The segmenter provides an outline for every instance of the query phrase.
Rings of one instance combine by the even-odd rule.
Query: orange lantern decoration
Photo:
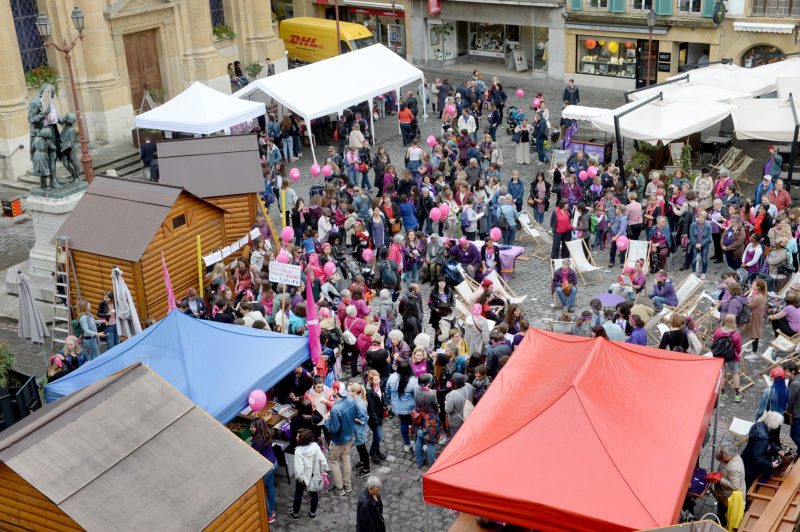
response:
[[[627,48],[631,48],[633,45],[633,43],[629,41],[626,41],[625,43],[625,47]]]
[[[586,40],[585,43],[586,48],[590,50],[595,48],[597,44],[595,40],[589,39],[590,40]]]

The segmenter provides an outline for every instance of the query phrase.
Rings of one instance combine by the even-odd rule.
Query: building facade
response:
[[[478,58],[504,64],[507,69],[530,73],[532,77],[562,79],[564,60],[563,51],[564,31],[563,2],[556,0],[542,0],[507,2],[496,0],[481,1],[469,0],[450,0],[443,2],[436,0],[411,0],[412,25],[412,40],[415,44],[413,56],[414,63],[419,65],[446,66],[461,61],[469,61]]]
[[[114,141],[131,135],[135,115],[141,107],[146,92],[166,100],[181,92],[194,81],[201,81],[220,91],[230,92],[231,86],[226,68],[228,63],[238,60],[244,65],[255,60],[263,64],[268,56],[277,63],[277,69],[285,68],[284,48],[273,25],[270,0],[80,0],[79,6],[85,15],[84,37],[71,53],[76,89],[89,141]],[[77,33],[70,18],[75,3],[71,0],[12,0],[0,3],[0,45],[5,52],[0,58],[4,75],[0,85],[0,155],[9,155],[20,143],[26,148],[0,161],[0,179],[13,180],[29,168],[27,105],[36,90],[34,79],[36,67],[48,66],[56,71],[58,90],[56,109],[60,116],[74,109],[64,55],[41,44],[34,21],[39,12],[45,13],[51,21],[53,42],[71,41]]]
[[[800,52],[798,41],[800,34],[800,0],[729,0],[727,14],[721,26],[721,56],[732,59],[735,64],[746,67],[756,66],[778,60],[786,54]]]
[[[409,6],[409,0],[400,0],[396,2],[361,0],[339,0],[338,8],[340,21],[355,23],[362,25],[371,31],[377,41],[405,58],[410,58],[412,53],[411,34],[411,20]],[[285,6],[283,12],[276,12],[279,19],[290,18],[287,14],[322,18],[333,20],[336,16],[336,5],[326,0],[294,0],[292,4]],[[282,2],[287,0],[277,0]]]

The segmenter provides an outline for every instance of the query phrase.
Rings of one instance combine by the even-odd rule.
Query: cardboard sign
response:
[[[285,264],[274,261],[269,262],[269,281],[272,282],[294,286],[301,286],[301,275],[302,271],[301,266],[297,265]]]

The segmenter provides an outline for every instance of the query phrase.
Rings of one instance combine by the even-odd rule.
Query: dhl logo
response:
[[[309,37],[302,37],[298,35],[290,35],[289,43],[292,44],[309,47],[310,48],[322,48],[322,44],[317,44],[317,39]]]

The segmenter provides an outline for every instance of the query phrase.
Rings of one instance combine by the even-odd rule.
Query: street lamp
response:
[[[65,39],[61,46],[51,41],[52,29],[50,20],[44,13],[40,13],[36,20],[37,31],[45,46],[51,46],[65,55],[76,113],[82,155],[81,160],[86,181],[90,184],[94,177],[93,160],[89,152],[83,125],[72,68],[70,51],[76,46],[78,40],[83,40],[83,33],[85,17],[83,12],[76,6],[71,13],[71,19],[78,34],[69,44]]]
[[[648,46],[647,75],[646,86],[650,86],[651,77],[652,73],[651,69],[652,53],[652,40],[653,30],[656,23],[657,18],[657,14],[651,9],[647,14],[646,19],[649,35]]]

